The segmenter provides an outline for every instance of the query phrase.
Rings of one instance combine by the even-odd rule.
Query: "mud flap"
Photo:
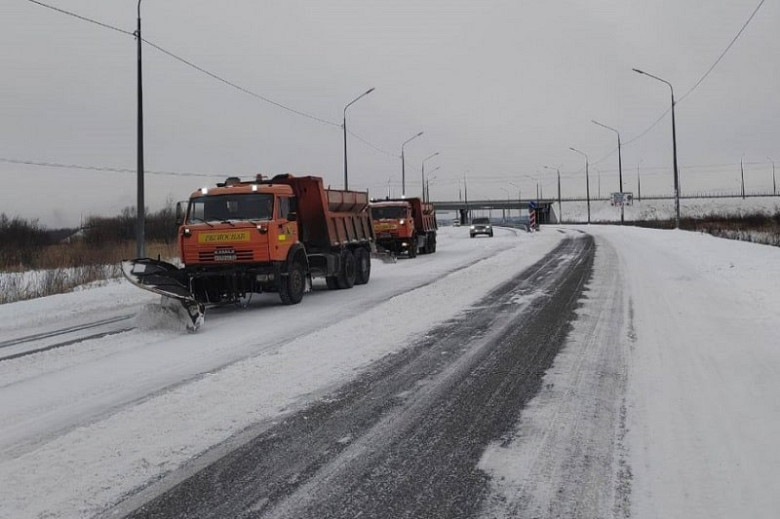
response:
[[[172,300],[179,302],[177,314],[181,316],[188,330],[195,332],[204,322],[205,309],[204,305],[195,299],[186,283],[187,278],[183,271],[172,264],[147,258],[122,261],[122,271],[125,278],[138,287],[164,296],[164,306],[171,307]]]

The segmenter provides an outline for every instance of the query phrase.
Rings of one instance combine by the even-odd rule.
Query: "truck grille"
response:
[[[217,262],[250,261],[254,259],[252,250],[237,250],[233,251],[223,250],[219,250],[215,251],[199,251],[199,262],[204,263],[213,262]]]

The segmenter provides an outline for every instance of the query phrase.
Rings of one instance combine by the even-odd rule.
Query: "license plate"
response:
[[[234,250],[216,250],[214,256],[214,261],[235,261],[237,257]]]

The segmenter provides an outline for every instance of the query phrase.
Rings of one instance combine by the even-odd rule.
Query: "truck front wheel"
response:
[[[304,266],[298,261],[294,261],[290,267],[287,276],[280,277],[279,284],[279,295],[283,304],[288,305],[297,304],[301,302],[304,294],[306,283],[306,276]]]
[[[339,288],[344,289],[352,288],[355,283],[356,271],[356,262],[355,257],[351,251],[346,249],[341,252],[341,267],[337,277],[338,284]]]

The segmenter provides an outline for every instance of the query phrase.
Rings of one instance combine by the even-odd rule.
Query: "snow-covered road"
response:
[[[725,240],[683,231],[600,228],[592,232],[616,249],[625,278],[629,309],[629,383],[628,442],[633,473],[633,516],[659,518],[776,518],[780,509],[780,399],[780,248]]]
[[[619,517],[776,517],[780,455],[771,443],[780,433],[780,411],[776,398],[780,368],[780,250],[684,232],[591,226],[569,229],[549,227],[534,235],[501,229],[494,238],[469,239],[467,228],[443,228],[438,253],[388,265],[375,262],[370,284],[345,291],[314,290],[298,307],[279,307],[273,294],[256,298],[247,309],[212,309],[202,330],[193,336],[171,327],[152,310],[157,298],[124,283],[0,307],[0,342],[85,322],[139,312],[130,331],[0,363],[0,518],[101,516],[118,503],[127,511],[280,420],[350,382],[384,356],[395,353],[442,322],[457,316],[495,287],[535,263],[567,237],[586,232],[596,237],[595,273],[565,347],[546,376],[542,391],[521,414],[513,437],[486,452],[479,466],[493,477],[495,500],[509,503],[496,513],[529,512],[548,518],[562,511],[582,516],[594,511]],[[592,441],[607,429],[607,441]]]

